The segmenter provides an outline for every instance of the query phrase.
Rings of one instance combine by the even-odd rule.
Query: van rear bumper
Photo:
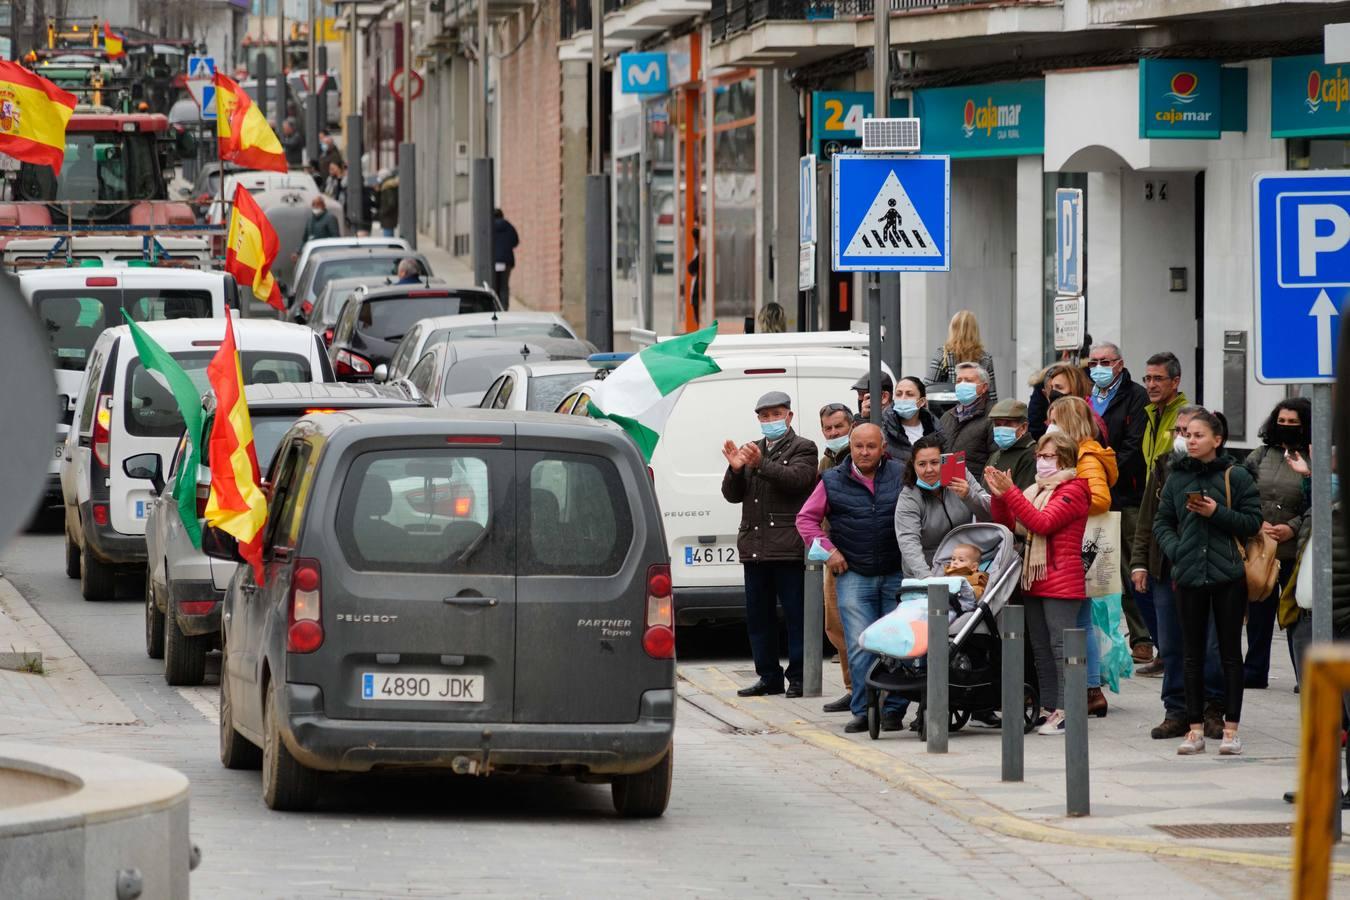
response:
[[[135,534],[131,535],[120,533],[110,526],[100,526],[94,523],[90,502],[80,503],[80,517],[84,532],[85,541],[95,558],[103,562],[118,566],[143,567],[148,557],[145,534]]]
[[[459,723],[333,719],[323,713],[322,689],[316,685],[287,684],[281,693],[282,719],[288,726],[282,736],[292,755],[306,767],[327,771],[365,772],[375,768],[406,767],[456,769],[465,765],[464,774],[488,774],[496,769],[554,771],[563,774],[632,774],[650,769],[663,757],[673,740],[676,691],[672,688],[644,692],[637,722],[596,724]]]
[[[676,585],[673,591],[677,625],[695,625],[703,621],[745,618],[745,595],[743,586],[684,587]]]
[[[189,636],[210,635],[214,637],[219,636],[221,617],[221,606],[225,592],[216,588],[211,580],[198,580],[176,579],[170,582],[170,596],[168,600],[172,605],[171,612],[175,615],[180,629],[184,634]],[[214,604],[208,613],[189,615],[183,612],[180,605],[183,601],[210,601]]]

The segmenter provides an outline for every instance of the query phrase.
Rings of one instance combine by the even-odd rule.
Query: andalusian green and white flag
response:
[[[718,373],[722,369],[705,353],[717,334],[717,322],[707,328],[651,345],[621,364],[599,383],[589,402],[588,411],[591,416],[610,420],[622,427],[636,443],[646,460],[650,460],[672,410],[686,383],[699,377]]]

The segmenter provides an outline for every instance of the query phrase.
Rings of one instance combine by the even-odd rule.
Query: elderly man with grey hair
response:
[[[400,260],[397,269],[397,284],[407,284],[416,283],[423,280],[422,266],[415,257],[405,257]]]
[[[965,463],[969,478],[981,479],[989,456],[998,448],[993,438],[993,423],[988,415],[990,375],[978,362],[958,362],[955,374],[955,391],[958,404],[946,412],[939,423],[939,429],[946,439],[946,447],[949,452],[965,454]]]
[[[1088,401],[1106,425],[1110,448],[1115,452],[1119,475],[1111,490],[1111,510],[1121,512],[1121,535],[1131,537],[1135,532],[1148,471],[1143,451],[1144,437],[1148,422],[1146,408],[1149,402],[1148,392],[1142,385],[1133,381],[1117,345],[1108,341],[1099,341],[1092,346],[1085,364],[1094,386]],[[1134,591],[1127,587],[1122,598],[1122,608],[1128,627],[1134,661],[1142,666],[1153,662],[1155,636],[1151,632]],[[1122,561],[1126,586],[1130,581],[1132,540],[1122,540]],[[1146,597],[1143,604],[1151,604],[1151,598]]]

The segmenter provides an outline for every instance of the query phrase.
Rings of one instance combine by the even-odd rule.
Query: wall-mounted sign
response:
[[[1272,87],[1271,104],[1272,138],[1350,134],[1350,66],[1324,65],[1320,55],[1303,56],[1272,59]]]
[[[662,94],[669,91],[669,70],[667,53],[629,53],[619,55],[620,88],[621,93],[634,94]]]
[[[1148,139],[1218,139],[1221,135],[1221,66],[1217,60],[1201,60],[1143,59],[1139,66],[1140,102],[1140,137]]]
[[[922,89],[915,91],[915,113],[921,120],[922,152],[944,154],[956,158],[1038,155],[1044,153],[1045,110],[1044,80],[1004,82],[947,88]]]
[[[836,151],[861,148],[862,120],[873,115],[874,101],[873,92],[834,91],[827,92],[816,91],[812,96],[812,131],[814,154],[827,161]],[[890,117],[908,117],[910,105],[908,100],[892,98],[890,105]]]

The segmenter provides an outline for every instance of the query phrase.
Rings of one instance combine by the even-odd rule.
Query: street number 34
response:
[[[1153,201],[1166,202],[1168,198],[1167,194],[1168,190],[1168,184],[1165,180],[1156,183],[1152,181],[1146,181],[1144,185],[1144,197],[1145,201]]]

